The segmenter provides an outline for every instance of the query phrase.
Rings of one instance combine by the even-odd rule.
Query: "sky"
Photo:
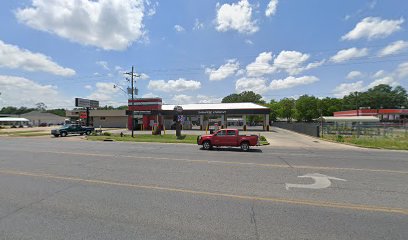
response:
[[[0,2],[0,106],[34,107],[36,103],[43,102],[49,108],[74,109],[74,98],[79,97],[100,101],[101,106],[110,105],[114,106],[127,105],[129,82],[125,73],[135,69],[135,85],[138,89],[138,97],[161,97],[166,104],[206,103],[216,103],[229,94],[251,91],[261,94],[266,101],[288,97],[296,98],[305,94],[321,97],[341,97],[355,91],[364,91],[379,84],[400,85],[408,89],[408,1],[404,0],[257,0],[224,1],[216,0],[176,0],[172,1],[136,0],[4,0]]]

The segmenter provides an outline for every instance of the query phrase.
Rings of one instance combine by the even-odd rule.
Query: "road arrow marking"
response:
[[[331,180],[347,181],[344,179],[342,179],[325,175],[317,173],[312,173],[314,174],[308,174],[301,176],[297,176],[300,178],[310,178],[314,179],[315,182],[311,184],[294,184],[286,183],[285,186],[288,191],[289,189],[290,188],[298,188],[317,189],[322,189],[331,186]]]

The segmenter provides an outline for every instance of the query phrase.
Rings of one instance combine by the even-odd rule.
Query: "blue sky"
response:
[[[132,64],[140,76],[135,84],[139,89],[139,97],[162,97],[165,103],[196,103],[220,102],[225,95],[251,90],[261,94],[266,100],[310,94],[320,97],[341,97],[351,91],[362,91],[381,83],[408,88],[408,27],[407,20],[408,0],[369,1],[337,0],[268,0],[262,1],[244,0],[238,1],[188,0],[166,1],[142,0],[28,0],[14,1],[9,0],[0,2],[0,107],[12,105],[31,107],[42,101],[49,107],[73,108],[75,97],[98,99],[102,105],[126,105],[127,97],[116,85],[125,90],[128,84],[122,72],[130,71]]]

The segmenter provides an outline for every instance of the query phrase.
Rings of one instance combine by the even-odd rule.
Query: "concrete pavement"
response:
[[[323,147],[312,138],[304,140],[297,135],[278,130],[269,137],[276,143],[247,153],[228,148],[211,151],[200,150],[198,146],[190,145],[72,141],[68,138],[0,138],[0,238],[9,239],[337,239],[405,239],[408,234],[408,163],[406,152],[362,149],[329,143]],[[330,187],[319,189],[295,188],[286,190],[285,183],[310,185],[314,183],[313,178],[298,178],[311,173],[317,173],[346,180],[332,180]],[[286,136],[285,144],[281,143],[274,138]]]

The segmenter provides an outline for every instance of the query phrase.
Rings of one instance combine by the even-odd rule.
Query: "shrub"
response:
[[[337,135],[336,137],[336,141],[339,142],[344,142],[344,137],[341,135]]]
[[[265,137],[266,136],[262,136],[262,134],[259,138],[260,141],[267,141]]]
[[[112,134],[108,132],[104,132],[103,135],[104,136],[111,136]]]

